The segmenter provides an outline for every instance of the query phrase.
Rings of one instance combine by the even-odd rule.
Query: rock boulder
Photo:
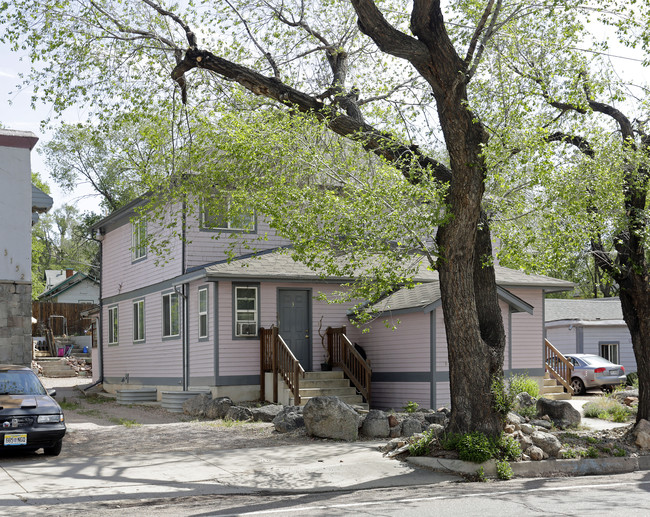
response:
[[[324,438],[338,439],[348,441],[353,441],[358,438],[359,416],[357,412],[346,403],[334,396],[312,397],[303,408],[303,416],[306,429],[309,435]]]
[[[562,428],[579,425],[581,421],[581,417],[580,412],[573,407],[569,402],[561,400],[554,400],[543,398],[537,400],[537,411],[538,415],[547,415],[557,427]]]

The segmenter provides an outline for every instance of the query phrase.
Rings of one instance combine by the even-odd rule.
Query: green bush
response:
[[[591,446],[587,448],[586,455],[589,458],[597,458],[599,457],[599,453],[598,449],[592,446]]]
[[[525,392],[535,398],[539,397],[539,383],[525,374],[514,374],[509,379],[509,394],[514,397],[520,393]]]
[[[639,388],[639,384],[638,373],[636,372],[632,372],[626,375],[626,385],[631,387],[637,389]]]
[[[431,431],[425,431],[419,439],[409,445],[409,453],[414,456],[425,456],[430,454],[432,450],[434,442],[438,442],[437,437],[434,431],[430,430]]]
[[[409,413],[415,413],[417,410],[419,406],[417,402],[412,401],[408,401],[404,407],[404,412]]]
[[[624,405],[613,398],[602,396],[597,399],[588,403],[583,406],[584,416],[590,418],[596,418],[618,422],[626,422],[633,412]]]
[[[520,445],[518,441],[511,437],[502,435],[498,443],[499,456],[505,460],[509,461],[513,461],[520,457],[522,453]]]
[[[492,381],[491,390],[493,401],[493,407],[495,411],[504,417],[511,411],[514,405],[514,398],[512,394],[506,391],[502,377]]]
[[[497,476],[499,479],[506,480],[512,479],[514,476],[513,470],[507,460],[501,460],[497,462],[496,467]]]
[[[471,432],[462,436],[458,443],[457,449],[461,460],[478,463],[482,463],[490,459],[496,455],[496,448],[492,440],[481,432]]]

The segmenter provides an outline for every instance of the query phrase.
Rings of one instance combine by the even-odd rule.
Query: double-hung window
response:
[[[600,342],[600,354],[602,357],[615,364],[619,364],[619,344],[616,342]]]
[[[162,305],[163,313],[162,315],[163,319],[163,337],[172,337],[179,336],[180,332],[179,296],[176,292],[163,295]]]
[[[108,345],[114,345],[118,344],[119,327],[118,326],[118,306],[108,307]]]
[[[234,298],[235,308],[235,336],[240,337],[252,337],[258,335],[258,286],[235,286]]]
[[[144,300],[138,300],[133,303],[133,342],[140,342],[145,340],[145,313]]]
[[[224,230],[250,232],[254,230],[256,220],[254,211],[235,207],[229,197],[218,205],[203,203],[201,207],[200,218],[201,227],[204,229],[217,230]]]
[[[199,326],[198,331],[199,338],[208,338],[208,287],[198,289],[198,322]]]
[[[136,261],[146,257],[146,238],[147,234],[146,229],[146,221],[141,218],[132,222],[132,261]]]

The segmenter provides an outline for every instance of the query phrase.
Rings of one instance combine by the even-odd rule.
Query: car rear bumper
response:
[[[591,388],[600,388],[620,385],[625,383],[627,378],[624,374],[621,376],[607,376],[597,377],[593,379],[588,379],[586,383],[586,387]]]

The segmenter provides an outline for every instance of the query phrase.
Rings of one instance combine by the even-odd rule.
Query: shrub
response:
[[[502,378],[492,380],[491,391],[493,402],[493,407],[495,411],[505,417],[509,411],[511,411],[514,405],[514,396],[505,390],[504,382]]]
[[[602,396],[595,400],[584,405],[583,409],[585,417],[596,418],[618,422],[626,422],[632,413],[627,407],[616,400],[612,398]]]
[[[599,456],[599,451],[595,447],[591,446],[587,448],[586,455],[589,458],[598,458]]]
[[[513,461],[520,457],[522,453],[520,445],[518,441],[511,437],[502,435],[498,442],[499,456],[505,460],[509,461]]]
[[[636,389],[640,388],[639,387],[638,373],[636,372],[632,372],[626,375],[626,385]]]
[[[496,455],[496,449],[492,440],[481,432],[473,432],[462,435],[457,448],[460,460],[469,461],[477,463],[483,463]]]
[[[417,439],[417,440],[409,445],[409,453],[414,456],[425,456],[430,454],[432,450],[432,446],[437,440],[436,433],[432,430],[423,433],[421,438]]]
[[[539,397],[539,384],[528,376],[523,374],[515,374],[509,378],[509,393],[513,397],[520,393],[525,392],[531,396],[536,398]]]
[[[514,475],[513,471],[508,461],[504,460],[497,461],[496,468],[497,476],[499,479],[506,480],[512,479]]]
[[[415,413],[417,410],[419,406],[417,402],[412,401],[408,401],[404,407],[404,412],[409,413]]]
[[[622,457],[626,456],[627,453],[626,452],[623,448],[616,446],[613,452],[613,455],[617,457]]]

